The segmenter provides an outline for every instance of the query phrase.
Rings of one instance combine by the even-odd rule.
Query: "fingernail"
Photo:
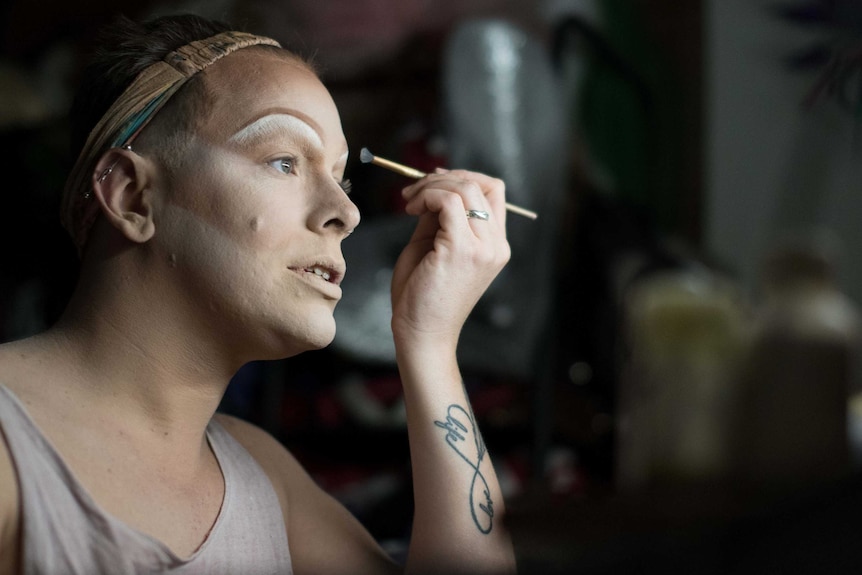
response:
[[[442,174],[450,172],[448,171],[450,170],[440,167],[436,167],[434,171],[437,174]]]

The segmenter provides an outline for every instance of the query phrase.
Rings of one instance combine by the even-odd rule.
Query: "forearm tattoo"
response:
[[[445,439],[448,444],[473,470],[470,488],[469,504],[473,520],[479,531],[484,534],[490,533],[494,514],[493,503],[491,498],[489,485],[480,470],[480,466],[486,454],[485,445],[472,414],[462,406],[452,403],[448,408],[445,421],[435,421],[434,424],[446,431]]]

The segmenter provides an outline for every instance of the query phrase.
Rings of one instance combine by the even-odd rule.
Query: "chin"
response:
[[[306,352],[319,350],[328,347],[332,342],[335,336],[327,337],[320,334],[315,337],[308,337],[298,338],[294,335],[287,337],[279,337],[270,343],[268,351],[258,355],[256,359],[265,360],[276,360],[285,359],[299,355]]]
[[[301,351],[311,351],[325,348],[331,344],[335,337],[335,325],[333,316],[329,316],[327,321],[316,322],[306,326],[302,333],[294,333],[292,338],[293,342],[301,348]]]
[[[308,350],[309,351],[322,349],[327,347],[333,342],[334,338],[334,332],[331,337],[320,338],[314,341],[310,342]]]
[[[295,307],[275,314],[269,313],[265,316],[258,316],[259,322],[248,321],[244,327],[245,330],[254,329],[253,333],[248,333],[248,337],[253,338],[257,336],[259,344],[266,348],[259,351],[271,356],[290,357],[304,352],[325,348],[333,342],[336,332],[336,324],[331,306],[305,306],[304,310]],[[258,328],[252,328],[256,324]]]

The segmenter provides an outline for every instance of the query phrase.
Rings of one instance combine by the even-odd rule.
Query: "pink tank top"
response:
[[[283,516],[277,496],[267,476],[250,454],[216,421],[211,421],[207,429],[207,438],[222,470],[225,486],[224,499],[217,519],[206,540],[190,558],[180,559],[162,542],[129,526],[102,510],[78,481],[47,439],[36,426],[23,405],[11,391],[0,383],[0,422],[18,478],[23,539],[22,566],[24,575],[120,575],[166,573],[181,575],[283,575],[293,573]]]

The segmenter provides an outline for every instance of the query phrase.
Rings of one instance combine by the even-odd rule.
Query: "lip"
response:
[[[316,261],[318,262],[289,266],[288,269],[298,276],[309,285],[314,287],[326,296],[337,300],[341,298],[342,292],[340,284],[345,274],[345,266],[341,263],[336,263],[329,261]],[[329,279],[325,279],[314,271],[317,269],[329,275]]]

